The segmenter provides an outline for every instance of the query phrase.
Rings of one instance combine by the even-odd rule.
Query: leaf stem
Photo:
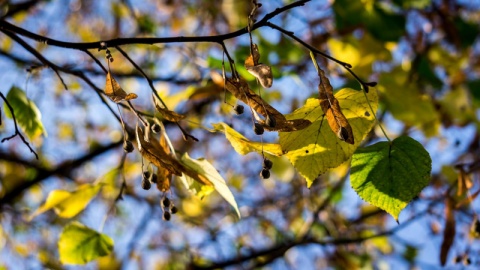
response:
[[[362,84],[362,91],[365,97],[369,107],[377,123],[382,131],[382,132],[387,140],[391,143],[391,140],[386,133],[382,125],[376,116],[376,112],[373,109],[367,96],[367,93]]]

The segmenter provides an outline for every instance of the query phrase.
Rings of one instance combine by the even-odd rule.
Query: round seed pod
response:
[[[240,115],[244,113],[244,106],[242,105],[236,105],[235,104],[234,109],[237,115]]]
[[[134,146],[133,146],[132,142],[126,140],[125,142],[124,140],[123,147],[123,148],[126,153],[130,153],[134,150]]]
[[[264,169],[260,172],[262,173],[260,174],[263,179],[268,179],[270,176],[270,171],[268,169]]]
[[[153,124],[151,127],[152,132],[156,134],[160,132],[161,128],[158,124]]]
[[[168,197],[165,197],[162,201],[163,206],[165,207],[169,207],[171,204],[171,202]]]
[[[113,56],[112,58],[111,56],[109,59],[110,62],[113,62],[114,60]]]
[[[171,212],[172,214],[176,214],[178,211],[177,207],[176,206],[172,206],[171,208]]]
[[[264,129],[262,125],[258,123],[255,123],[254,126],[254,131],[256,135],[262,135],[264,133]]]
[[[273,162],[267,158],[264,159],[264,165],[263,163],[264,169],[270,170],[272,168],[273,164]]]
[[[270,128],[274,128],[276,125],[276,120],[275,118],[270,116],[271,115],[267,115],[265,122],[267,126],[272,127]]]
[[[145,190],[149,190],[151,188],[151,184],[150,181],[144,178],[141,183],[143,189]]]
[[[163,213],[163,218],[164,220],[169,221],[171,218],[171,213],[166,211]]]
[[[153,173],[150,178],[150,182],[151,182],[156,184],[158,180],[158,178],[157,174]]]
[[[143,172],[143,179],[149,180],[148,179],[150,178],[151,174],[148,170],[147,170]]]

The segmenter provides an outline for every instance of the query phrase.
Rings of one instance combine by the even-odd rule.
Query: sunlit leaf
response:
[[[82,265],[91,261],[99,257],[109,255],[113,250],[114,241],[109,236],[100,233],[78,222],[72,222],[64,228],[59,238],[58,245],[60,260],[63,264],[78,264]]]
[[[203,158],[197,159],[192,159],[186,152],[181,159],[184,165],[200,175],[206,178],[214,186],[199,185],[198,181],[190,176],[185,174],[181,177],[182,181],[188,190],[200,197],[203,197],[209,194],[215,189],[235,210],[238,216],[240,217],[240,213],[236,202],[234,197],[222,176],[218,172],[208,161]]]
[[[84,184],[77,188],[75,191],[71,192],[63,190],[55,190],[51,191],[47,198],[46,202],[41,206],[31,215],[30,220],[37,216],[53,208],[57,215],[64,218],[72,218],[85,209],[90,202],[97,194],[100,190],[101,186],[100,184]]]
[[[137,98],[137,94],[131,93],[127,94],[121,87],[116,80],[112,77],[110,72],[109,71],[106,77],[105,94],[113,101],[117,103],[118,103],[124,100],[126,101]]]
[[[21,129],[26,133],[28,137],[32,139],[42,134],[47,135],[46,131],[41,120],[41,113],[33,101],[28,98],[23,90],[15,86],[12,86],[6,97],[9,103],[13,108],[16,120]],[[10,110],[5,106],[4,110],[7,117],[12,118]]]
[[[351,175],[350,179],[352,187],[362,199],[386,211],[397,220],[400,213],[408,204],[410,201],[420,193],[422,189],[428,185],[430,181],[431,163],[432,162],[429,154],[420,143],[407,136],[402,136],[390,142],[380,142],[370,146],[358,149],[352,157],[351,168]]]
[[[251,141],[246,138],[241,134],[226,124],[224,123],[215,123],[217,124],[212,124],[214,132],[223,132],[228,140],[231,144],[235,151],[242,155],[245,155],[251,152],[256,152],[260,153],[263,151],[266,153],[277,156],[281,156],[283,153],[280,145],[272,143],[266,143]]]
[[[306,178],[308,188],[312,184],[316,177],[330,169],[340,165],[351,157],[355,150],[374,125],[374,118],[373,113],[369,107],[363,92],[350,89],[343,89],[335,94],[344,115],[351,126],[355,143],[351,144],[341,141],[328,125],[327,120],[323,112],[318,99],[308,99],[303,107],[298,109],[291,114],[286,115],[287,119],[293,119],[304,118],[312,122],[310,126],[302,130],[293,132],[281,132],[279,142],[287,157],[302,176]],[[374,112],[376,112],[378,104],[378,98],[375,90],[371,89],[367,96],[372,106]]]

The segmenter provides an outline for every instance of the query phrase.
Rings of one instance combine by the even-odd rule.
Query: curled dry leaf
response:
[[[106,79],[105,93],[110,99],[116,103],[118,103],[124,100],[126,101],[130,100],[135,99],[139,96],[133,93],[127,94],[121,87],[116,80],[112,77],[110,72],[108,72]]]
[[[319,95],[320,105],[327,119],[328,124],[332,130],[340,140],[344,141],[350,144],[354,144],[354,138],[352,129],[348,121],[342,112],[338,101],[333,94],[333,88],[330,83],[323,70],[319,69],[320,82],[318,87],[319,91]]]
[[[252,108],[256,112],[266,118],[268,114],[269,116],[275,118],[276,123],[276,127],[270,127],[263,121],[258,121],[263,125],[266,130],[273,131],[278,131],[287,132],[300,130],[307,127],[312,123],[308,120],[302,119],[297,119],[287,120],[284,115],[279,112],[251,90],[245,80],[241,78],[237,80],[235,79],[227,78],[225,88],[230,92],[238,99],[242,101]],[[220,82],[223,83],[223,80]]]
[[[273,81],[273,77],[272,72],[270,66],[263,64],[258,63],[260,58],[260,55],[257,44],[252,44],[252,53],[245,61],[245,66],[248,72],[257,78],[262,86],[262,87],[267,88],[271,88]]]
[[[158,102],[154,96],[152,96],[153,102],[157,110],[162,116],[165,120],[172,122],[177,122],[185,118],[185,115],[179,114],[173,111],[171,111],[165,108],[162,108],[162,107]]]
[[[258,65],[250,67],[246,67],[247,71],[258,79],[263,88],[269,88],[272,86],[273,82],[273,77],[272,72],[270,66],[263,64],[258,64]]]

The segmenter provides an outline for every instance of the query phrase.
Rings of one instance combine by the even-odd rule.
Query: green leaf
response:
[[[101,188],[101,184],[90,185],[92,184],[85,184],[81,186],[74,192],[70,192],[63,190],[55,190],[51,191],[45,203],[41,206],[31,215],[30,220],[39,215],[53,208],[58,216],[65,218],[72,218],[86,208],[89,203],[97,194]]]
[[[6,97],[9,103],[12,107],[18,124],[28,137],[32,139],[43,134],[47,136],[46,131],[41,121],[41,114],[34,102],[28,99],[24,91],[16,86],[12,86]],[[7,108],[6,113],[7,117],[12,118],[11,112]]]
[[[205,185],[203,185],[190,176],[188,176],[184,173],[180,178],[188,190],[200,197],[203,197],[209,195],[215,189],[235,210],[239,218],[240,214],[237,204],[233,195],[227,185],[225,181],[215,168],[204,158],[197,159],[193,159],[186,153],[181,157],[181,162],[186,166],[209,180],[213,185],[213,187]]]
[[[318,99],[308,99],[304,107],[298,109],[291,114],[285,116],[288,119],[297,119],[302,118],[312,121],[311,125],[303,130],[292,132],[279,132],[280,139],[279,142],[286,156],[292,163],[299,173],[306,179],[309,188],[317,176],[324,173],[329,169],[334,168],[340,165],[351,157],[355,150],[374,125],[374,116],[369,107],[363,92],[350,89],[343,89],[334,95],[339,102],[343,113],[347,119],[353,131],[355,143],[352,145],[341,141],[329,126],[321,108]],[[367,96],[375,113],[378,106],[378,97],[375,89],[371,89]]]
[[[217,123],[211,125],[215,128],[211,132],[223,132],[228,140],[231,144],[235,151],[242,155],[245,155],[251,152],[256,152],[261,153],[262,151],[269,154],[276,156],[281,156],[283,153],[280,145],[272,143],[266,143],[250,141],[241,134],[231,127],[224,123]]]
[[[431,164],[431,159],[429,154],[420,143],[407,136],[403,136],[396,139],[391,142],[380,142],[370,146],[358,149],[352,157],[350,179],[352,187],[363,200],[384,210],[394,217],[397,221],[400,213],[407,205],[410,201],[420,193],[422,189],[428,185],[430,180]]]
[[[60,261],[64,264],[84,264],[93,260],[99,257],[108,255],[112,252],[114,243],[112,239],[108,236],[100,233],[78,222],[73,222],[65,227],[59,238],[58,245],[60,257]]]

